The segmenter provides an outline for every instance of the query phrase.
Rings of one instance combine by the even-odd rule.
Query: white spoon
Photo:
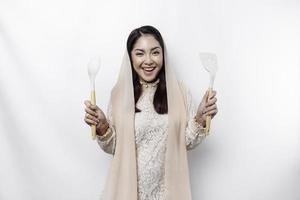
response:
[[[90,81],[91,93],[91,103],[92,105],[96,105],[96,101],[95,84],[95,79],[97,74],[99,70],[101,65],[101,61],[99,57],[94,57],[92,58],[91,58],[88,64],[88,73]],[[92,139],[95,140],[96,136],[96,126],[94,125],[91,126],[92,135]]]
[[[208,91],[209,89],[209,97],[211,96],[213,88],[214,81],[218,67],[216,54],[206,52],[202,52],[199,54],[201,62],[206,71],[209,73],[210,77]],[[208,134],[210,130],[211,116],[207,116],[206,121],[206,128],[205,133]]]

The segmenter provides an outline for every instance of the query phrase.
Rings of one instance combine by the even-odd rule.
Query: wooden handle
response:
[[[92,90],[91,93],[91,103],[92,105],[96,105],[96,99],[95,90]],[[92,125],[91,128],[92,135],[92,139],[95,140],[96,138],[96,125]]]
[[[209,116],[206,117],[206,125],[205,134],[208,135],[210,130],[211,118],[210,114]],[[209,99],[212,94],[212,88],[211,87],[207,90],[209,90],[208,99]]]

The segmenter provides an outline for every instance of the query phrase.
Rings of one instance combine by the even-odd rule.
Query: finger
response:
[[[86,113],[87,113],[95,117],[98,117],[97,113],[89,108],[87,108],[89,107],[85,108]]]
[[[212,110],[217,109],[217,105],[215,104],[214,104],[210,106],[205,108],[205,110],[204,108],[205,112],[208,112]]]
[[[93,115],[87,114],[86,114],[85,118],[92,120],[98,123],[99,122],[101,121],[95,117],[91,116]]]
[[[90,119],[96,122],[100,122],[98,121],[100,120],[95,117],[87,113],[85,117],[85,118]]]
[[[84,120],[86,123],[87,124],[90,126],[93,125],[95,125],[94,122],[89,119],[84,118]]]
[[[214,98],[210,100],[206,103],[206,107],[208,107],[216,103],[217,102],[217,98]]]
[[[94,121],[90,119],[84,118],[84,121],[89,125],[97,125],[97,122]]]
[[[87,107],[93,110],[97,109],[97,105],[92,105],[91,102],[92,101],[86,100],[84,102]]]
[[[216,95],[216,91],[214,89],[211,93],[211,94],[208,99],[209,100],[215,97]]]
[[[85,100],[84,103],[88,108],[91,104],[92,103],[88,100]]]
[[[215,110],[212,110],[206,113],[208,115],[214,115],[218,112],[217,109],[213,109]]]
[[[215,113],[211,115],[211,118],[214,118],[216,114],[217,113]]]

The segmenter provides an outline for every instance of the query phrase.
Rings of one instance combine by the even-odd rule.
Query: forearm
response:
[[[189,150],[193,149],[200,144],[203,139],[204,139],[206,135],[205,134],[205,129],[201,124],[197,122],[196,117],[192,118],[190,118],[190,120],[188,122],[185,133],[186,143],[187,150]]]
[[[98,127],[97,132],[98,133],[96,139],[97,137],[97,141],[100,146],[105,152],[110,154],[114,154],[116,142],[115,130],[114,130],[113,126],[112,126],[107,122],[108,123],[103,123],[102,125]]]

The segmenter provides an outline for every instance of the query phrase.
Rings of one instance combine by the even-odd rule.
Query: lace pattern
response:
[[[139,200],[164,200],[164,195],[166,190],[164,180],[164,172],[167,136],[168,118],[168,114],[158,114],[154,109],[153,100],[156,89],[157,82],[147,84],[143,84],[143,91],[136,105],[141,111],[141,112],[135,114],[135,138],[137,154],[138,192]],[[200,144],[205,137],[204,129],[195,121],[196,107],[193,101],[190,91],[188,90],[187,100],[188,106],[188,118],[185,135],[186,135],[186,146],[187,150],[193,149]],[[109,154],[114,154],[114,152],[116,141],[116,136],[114,127],[111,124],[109,128],[112,134],[104,139],[97,136],[97,141],[102,149]],[[111,103],[109,103],[107,114],[109,124],[112,120],[111,109]]]

